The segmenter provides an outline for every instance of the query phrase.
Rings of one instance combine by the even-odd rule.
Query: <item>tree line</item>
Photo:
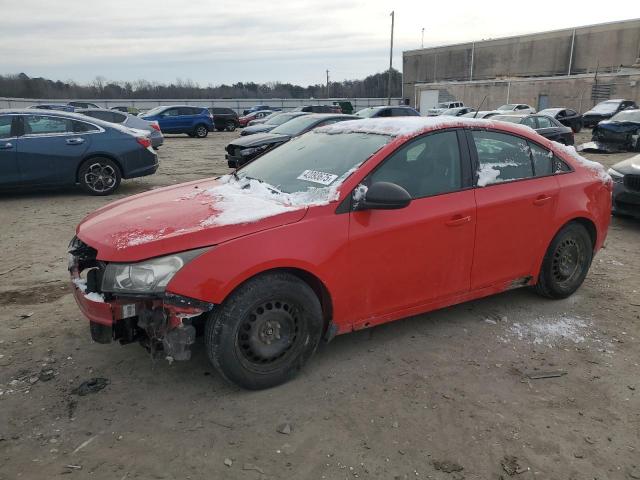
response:
[[[173,99],[188,98],[192,99],[221,98],[343,98],[366,97],[382,98],[387,96],[388,71],[368,76],[361,80],[347,80],[339,82],[330,82],[328,93],[326,85],[318,84],[305,87],[289,83],[271,82],[264,83],[246,82],[238,82],[231,85],[209,85],[204,87],[193,81],[179,79],[169,84],[144,80],[128,81],[110,81],[100,75],[88,84],[80,84],[73,81],[56,81],[40,77],[30,77],[24,73],[16,74],[0,75],[0,97],[67,99]],[[392,68],[391,97],[401,97],[402,74],[398,71]]]

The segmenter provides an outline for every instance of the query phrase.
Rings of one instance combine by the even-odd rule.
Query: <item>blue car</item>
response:
[[[175,106],[160,106],[152,109],[139,117],[145,120],[157,121],[161,129],[162,133],[177,134],[187,134],[192,137],[205,138],[214,128],[213,117],[207,108],[200,107],[173,105]]]
[[[79,185],[88,193],[94,195],[109,195],[117,189],[121,180],[153,174],[158,169],[158,160],[148,137],[138,135],[130,129],[74,113],[49,110],[17,109],[0,109],[0,188],[22,188],[26,187]]]

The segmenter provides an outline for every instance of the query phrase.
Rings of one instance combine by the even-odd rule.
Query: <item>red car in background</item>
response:
[[[70,246],[70,267],[76,301],[89,320],[95,341],[143,342],[152,352],[160,351],[172,360],[188,359],[198,325],[204,325],[205,345],[211,362],[223,377],[248,389],[267,388],[289,380],[312,355],[321,339],[528,285],[548,298],[565,298],[581,287],[594,255],[604,244],[610,220],[612,181],[600,165],[579,157],[572,148],[551,142],[523,126],[485,120],[412,117],[347,121],[314,130],[264,154],[232,175],[158,189],[112,203],[83,219]]]
[[[245,115],[239,117],[238,122],[240,127],[246,127],[250,121],[263,118],[275,112],[267,110],[262,110],[258,111],[252,112]]]

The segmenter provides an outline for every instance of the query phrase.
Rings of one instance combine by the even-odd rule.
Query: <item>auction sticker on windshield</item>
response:
[[[296,179],[317,183],[324,185],[329,185],[339,176],[324,172],[312,170],[304,170]]]

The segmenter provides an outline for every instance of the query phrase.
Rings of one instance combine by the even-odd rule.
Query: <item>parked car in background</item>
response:
[[[308,112],[288,112],[284,113],[276,113],[272,116],[266,117],[269,119],[264,122],[257,124],[252,124],[244,128],[241,133],[241,136],[251,135],[258,133],[266,133],[283,124],[299,116],[308,115]]]
[[[32,105],[27,108],[31,109],[54,110],[60,111],[71,112],[75,112],[75,107],[70,105],[62,104],[39,104],[37,105]]]
[[[439,115],[443,116],[462,116],[471,113],[475,113],[475,109],[471,107],[457,107],[449,109],[448,109],[444,111]]]
[[[307,105],[305,106],[299,106],[293,110],[299,112],[316,113],[342,113],[340,105]]]
[[[599,122],[592,130],[592,142],[596,142],[602,151],[618,151],[622,150],[631,151],[640,151],[640,109],[620,111],[610,119]]]
[[[420,116],[420,113],[411,107],[403,106],[377,106],[375,107],[369,107],[359,110],[355,115],[362,118],[396,117],[407,116]]]
[[[163,133],[178,134],[186,134],[191,137],[204,138],[214,129],[213,119],[207,108],[182,105],[174,105],[170,106],[159,106],[152,109],[139,117],[150,121],[157,121]]]
[[[94,103],[83,101],[71,101],[67,103],[67,104],[77,109],[80,108],[104,108]]]
[[[519,115],[526,114],[532,114],[536,113],[536,109],[526,104],[503,104],[495,110],[499,111],[502,115],[511,114]]]
[[[335,101],[334,100],[333,105],[339,106],[341,110],[341,113],[348,114],[353,114],[354,110],[354,108],[351,102],[349,101]]]
[[[494,110],[492,111],[472,111],[461,116],[467,118],[487,119],[500,114],[501,112]]]
[[[619,112],[628,109],[637,109],[638,107],[634,101],[621,99],[613,99],[611,100],[607,100],[599,103],[590,110],[584,112],[582,116],[584,127],[591,128],[598,124],[600,121],[609,119]]]
[[[633,157],[615,164],[607,171],[613,180],[612,212],[616,215],[623,215],[635,217],[640,219],[640,154]]]
[[[273,107],[266,105],[256,105],[242,111],[244,116],[254,112],[266,110],[273,111],[281,111],[282,109],[277,107]]]
[[[239,125],[239,116],[233,109],[226,107],[211,107],[208,109],[213,119],[214,127],[219,131],[234,131]]]
[[[549,116],[554,118],[564,125],[572,128],[574,133],[579,133],[583,126],[582,115],[574,110],[562,107],[560,108],[550,108],[539,111],[538,114]]]
[[[112,110],[102,109],[79,109],[75,112],[107,122],[122,125],[126,127],[144,132],[150,139],[152,148],[157,149],[163,144],[164,139],[159,125],[157,121],[149,121],[127,113]]]
[[[445,122],[396,118],[361,120],[332,125],[301,136],[268,152],[233,174],[154,190],[115,202],[93,213],[79,224],[69,249],[69,268],[74,298],[87,319],[93,339],[101,344],[111,342],[151,344],[172,360],[188,360],[199,328],[204,331],[204,349],[220,377],[248,389],[265,389],[285,382],[296,376],[324,339],[521,287],[531,287],[541,296],[554,299],[568,298],[581,287],[597,252],[604,246],[610,222],[612,184],[602,167],[584,161],[561,146],[508,123],[470,121],[459,117]],[[101,363],[114,356],[109,349]]]
[[[341,114],[307,114],[293,119],[275,128],[268,133],[259,133],[245,137],[241,137],[229,143],[225,149],[227,153],[225,157],[230,168],[237,168],[247,163],[263,153],[287,142],[292,138],[299,136],[318,127],[348,120],[358,119],[359,117]]]
[[[546,138],[560,143],[566,145],[574,145],[574,137],[572,129],[563,125],[554,118],[544,115],[522,115],[512,114],[508,115],[502,114],[491,117],[491,120],[513,123],[524,125],[533,129],[539,134]]]
[[[278,111],[274,111],[267,115],[260,118],[256,118],[252,120],[250,120],[247,124],[247,126],[250,126],[262,124],[267,122],[276,116],[281,114],[284,112]]]
[[[428,109],[425,113],[426,116],[437,116],[446,110],[450,109],[455,108],[463,107],[464,105],[462,101],[451,101],[447,102],[443,102],[439,103],[436,107]]]
[[[130,106],[115,106],[110,108],[110,110],[112,110],[119,111],[124,113],[128,113],[132,115],[139,115],[141,112],[138,108]],[[87,108],[91,108],[93,107],[89,107]]]
[[[4,188],[18,188],[48,186],[66,186],[78,184],[87,192],[93,195],[108,195],[117,189],[121,180],[153,174],[158,168],[157,156],[151,148],[150,140],[125,127],[74,113],[55,111],[38,111],[27,109],[0,109],[0,186]]]
[[[260,111],[255,111],[239,117],[238,122],[240,127],[246,127],[251,120],[261,119],[270,115],[275,112],[268,110],[258,110]]]

